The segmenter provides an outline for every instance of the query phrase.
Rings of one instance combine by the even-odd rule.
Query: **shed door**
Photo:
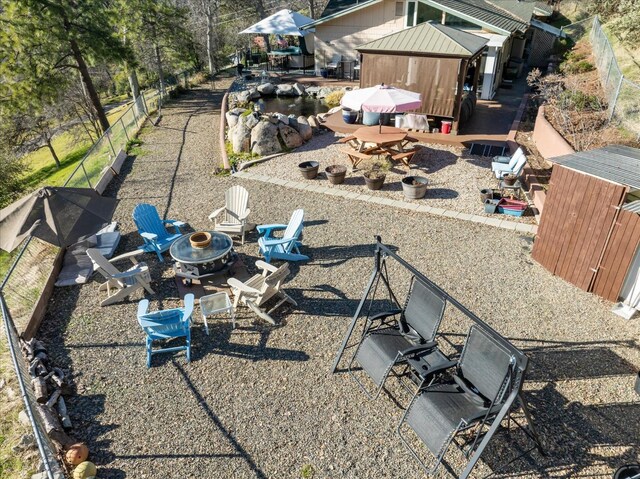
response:
[[[611,230],[614,218],[626,191],[625,187],[560,166],[555,164],[550,181],[550,187],[532,254],[533,258],[554,274],[589,292],[595,273],[595,269],[600,261]]]

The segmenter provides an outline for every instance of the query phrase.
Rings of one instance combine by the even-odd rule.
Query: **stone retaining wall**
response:
[[[552,158],[576,152],[569,144],[553,127],[544,116],[544,106],[541,106],[538,111],[533,133],[533,140],[540,154],[547,160],[552,161]]]

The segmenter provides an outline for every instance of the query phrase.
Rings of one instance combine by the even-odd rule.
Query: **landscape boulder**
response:
[[[262,96],[261,95],[257,88],[252,88],[248,90],[249,92],[249,98],[252,100],[258,99]]]
[[[297,148],[303,144],[303,140],[300,134],[293,128],[284,124],[280,124],[278,127],[282,140],[286,147],[290,149]]]
[[[249,102],[251,97],[251,93],[247,90],[246,90],[239,92],[236,96],[236,101],[239,103],[244,104]]]
[[[252,128],[248,126],[245,121],[241,121],[234,127],[231,138],[231,141],[234,153],[239,153],[246,152],[250,151],[251,147],[252,132]]]
[[[288,84],[282,84],[277,87],[276,91],[276,95],[279,96],[291,96],[289,97],[299,96],[299,93],[294,89],[294,85]]]
[[[244,112],[247,110],[244,108],[234,108],[226,113],[226,119],[227,123],[230,128],[234,127],[237,124],[239,116]]]
[[[289,126],[293,127],[294,129],[298,130],[298,124],[296,115],[292,114],[288,115],[288,122]]]
[[[263,156],[282,152],[282,147],[278,139],[278,127],[273,124],[269,121],[260,121],[251,131],[251,149],[252,153]]]
[[[315,115],[311,115],[307,118],[307,122],[310,127],[314,129],[316,129],[320,126],[318,121]]]
[[[248,115],[245,117],[241,117],[243,120],[244,125],[251,129],[257,125],[260,119],[259,115],[255,113],[251,113],[253,114]]]
[[[265,83],[263,84],[262,84],[257,87],[257,91],[262,95],[272,95],[276,92],[276,87],[271,83]]]
[[[310,140],[313,135],[313,131],[307,120],[304,116],[299,116],[296,121],[296,125],[294,126],[302,138],[305,142]]]
[[[286,125],[289,125],[289,117],[281,113],[275,113],[273,116],[277,118],[279,122],[280,122]]]
[[[296,81],[293,86],[294,91],[296,92],[298,96],[302,96],[305,95],[305,87],[301,84],[297,82]]]

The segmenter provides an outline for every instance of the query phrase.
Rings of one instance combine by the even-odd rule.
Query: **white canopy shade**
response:
[[[344,94],[341,101],[342,106],[358,111],[361,110],[370,112],[389,113],[410,111],[420,107],[422,103],[420,93],[413,92],[384,85],[376,85],[376,86],[349,91]]]
[[[283,9],[240,32],[240,34],[246,34],[250,33],[257,34],[275,34],[297,36],[304,36],[316,30],[312,29],[306,30],[301,30],[301,27],[315,20],[287,9]]]

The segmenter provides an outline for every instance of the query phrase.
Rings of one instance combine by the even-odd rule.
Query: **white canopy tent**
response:
[[[275,34],[297,36],[302,37],[314,32],[316,29],[301,30],[301,27],[315,20],[287,9],[283,9],[240,32],[240,34]]]

